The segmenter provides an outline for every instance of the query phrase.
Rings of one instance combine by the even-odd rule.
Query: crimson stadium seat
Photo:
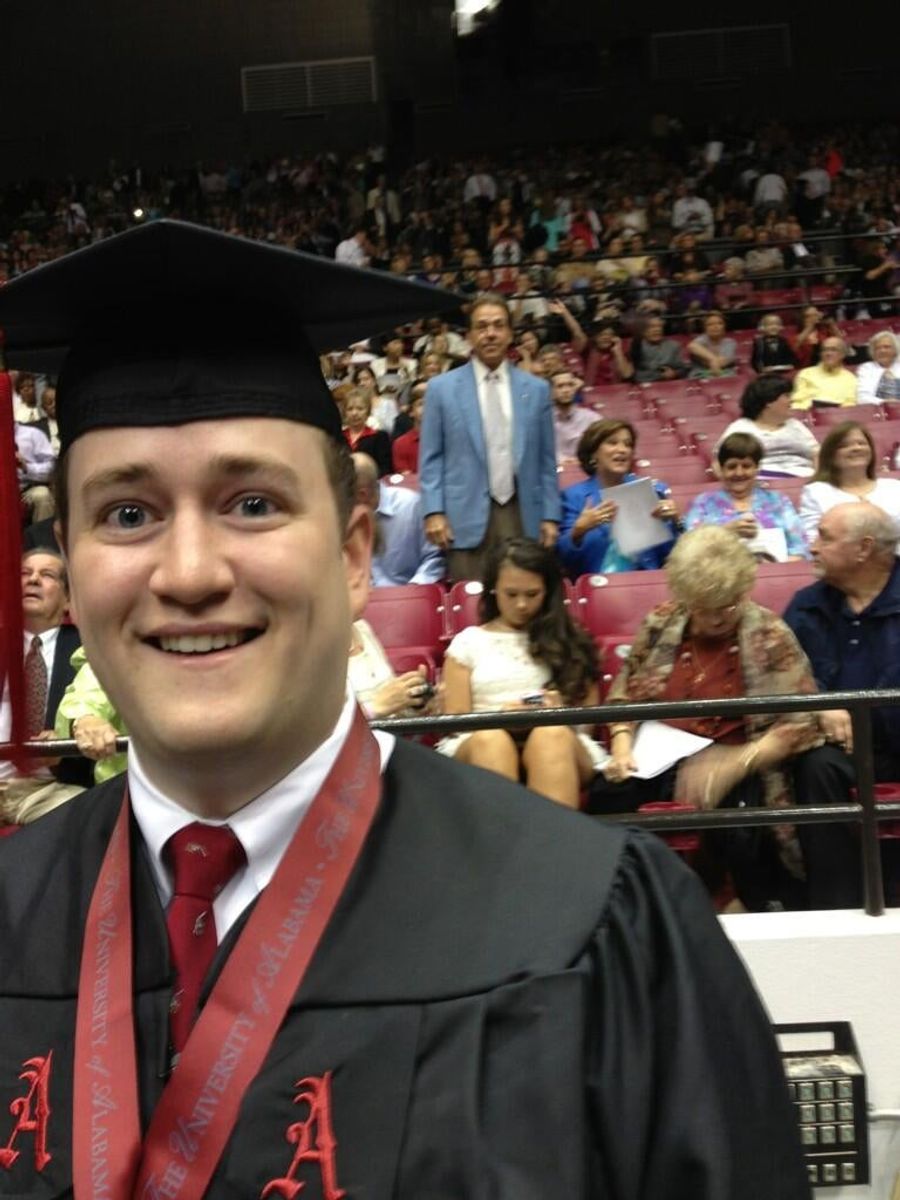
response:
[[[900,445],[900,420],[887,420],[882,422],[875,423],[867,427],[875,443],[878,462],[875,468],[886,467],[893,469],[897,450]]]
[[[480,623],[480,601],[483,589],[480,581],[472,580],[464,581],[460,580],[451,586],[447,599],[448,634],[451,638],[465,628]]]
[[[567,464],[557,470],[557,479],[559,490],[561,491],[575,484],[584,482],[586,476],[580,465],[576,463],[574,464]]]
[[[861,404],[852,406],[836,406],[825,408],[815,408],[811,409],[814,429],[818,427],[828,428],[846,421],[855,421],[862,424],[870,425],[886,420],[886,413],[880,404]]]
[[[667,485],[684,484],[695,484],[699,489],[709,484],[712,477],[708,472],[705,459],[698,455],[684,455],[672,458],[655,457],[651,459],[642,457],[637,460],[634,467],[635,473],[641,476],[649,476]]]
[[[808,292],[808,303],[815,305],[820,305],[838,299],[842,293],[842,289],[840,285],[815,284],[809,287]]]
[[[672,484],[669,490],[669,497],[676,505],[682,516],[686,513],[695,499],[706,491],[711,490],[715,487],[715,480],[711,479],[702,484],[692,483]]]
[[[631,635],[616,637],[603,637],[597,640],[597,646],[600,670],[600,697],[602,703],[605,698],[610,686],[618,674],[630,652],[633,639]]]
[[[900,782],[882,782],[874,784],[874,795],[876,802],[888,801],[893,802],[900,801]],[[881,840],[900,840],[900,821],[881,821],[878,825],[878,835]],[[850,793],[854,801],[858,800],[857,788],[853,788]]]
[[[785,323],[796,324],[798,309],[787,307],[803,303],[804,299],[802,290],[798,288],[783,288],[779,289],[761,290],[754,294],[754,303],[760,307],[777,313]]]
[[[647,571],[634,571],[608,575],[590,574],[579,577],[575,584],[575,614],[596,641],[607,638],[633,636],[644,617],[653,607],[669,598],[664,569]]]
[[[709,415],[705,414],[701,415],[686,414],[676,418],[676,433],[683,444],[695,443],[702,438],[713,446],[727,427],[731,422],[731,418],[726,415],[721,413]]]
[[[483,589],[481,582],[476,580],[462,580],[452,584],[447,597],[447,634],[451,638],[463,629],[481,623],[480,602]],[[565,602],[571,612],[575,607],[575,595],[573,586],[570,581],[563,579]]]
[[[576,611],[579,619],[599,644],[610,638],[623,639],[634,635],[646,614],[654,607],[670,598],[664,569],[607,575],[583,575],[575,583]],[[752,595],[755,601],[781,615],[796,591],[814,582],[817,577],[810,561],[773,564],[761,563]]]
[[[586,399],[589,395],[592,400],[607,404],[616,401],[628,401],[641,399],[640,389],[630,382],[611,384],[600,384],[585,388],[583,394]]]
[[[638,432],[636,447],[636,453],[639,458],[651,459],[655,457],[669,458],[676,457],[683,453],[679,436],[674,430],[661,430],[658,426],[651,429],[640,428]]]
[[[752,600],[781,616],[796,592],[816,581],[818,577],[810,560],[781,563],[761,563],[758,568],[757,579],[752,594]]]
[[[791,500],[795,508],[799,507],[801,492],[810,480],[803,478],[783,478],[759,479],[759,486],[786,496]]]
[[[447,593],[440,583],[431,583],[372,588],[363,616],[369,622],[389,656],[395,650],[418,652],[426,656],[425,661],[433,661],[436,666],[442,661],[444,644],[446,639],[446,607]]]
[[[426,668],[426,677],[432,684],[436,681],[438,670],[437,662],[433,655],[424,648],[420,647],[393,647],[386,649],[387,657],[395,673],[399,675],[416,670],[423,664]]]

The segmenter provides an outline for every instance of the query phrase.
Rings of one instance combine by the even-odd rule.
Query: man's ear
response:
[[[77,626],[78,620],[73,595],[73,586],[66,540],[65,532],[61,523],[58,519],[53,522],[53,533],[62,554],[66,572],[67,583],[66,588],[66,612],[71,623]]]
[[[372,551],[374,536],[374,515],[366,504],[356,504],[351,512],[345,532],[342,550],[351,610],[354,622],[361,616],[367,603],[370,589]]]

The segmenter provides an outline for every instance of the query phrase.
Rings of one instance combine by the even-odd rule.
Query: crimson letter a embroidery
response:
[[[286,1176],[269,1181],[261,1193],[260,1200],[264,1200],[271,1195],[277,1195],[286,1200],[293,1200],[305,1188],[305,1183],[296,1177],[302,1163],[314,1163],[318,1165],[322,1182],[323,1200],[341,1200],[347,1193],[337,1185],[335,1154],[337,1147],[331,1120],[331,1093],[330,1084],[332,1072],[328,1071],[322,1077],[305,1077],[294,1085],[300,1090],[294,1098],[294,1104],[304,1103],[308,1104],[308,1112],[304,1120],[291,1124],[285,1134],[286,1140],[297,1147]]]
[[[35,1057],[24,1061],[19,1079],[29,1085],[25,1095],[14,1099],[8,1108],[17,1120],[6,1146],[0,1148],[0,1167],[10,1169],[21,1152],[13,1147],[19,1135],[29,1133],[34,1135],[34,1145],[33,1149],[35,1168],[38,1172],[42,1171],[53,1157],[47,1152],[47,1129],[51,1110],[49,1104],[49,1083],[52,1059],[52,1050],[44,1057]]]

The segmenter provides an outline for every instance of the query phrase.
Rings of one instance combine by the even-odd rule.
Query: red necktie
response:
[[[24,667],[26,691],[26,738],[33,738],[44,730],[48,693],[48,678],[46,666],[41,649],[41,638],[34,635],[24,661]]]
[[[212,826],[194,822],[184,827],[168,840],[164,849],[174,873],[174,893],[166,916],[171,956],[176,973],[176,985],[170,1009],[170,1027],[172,1044],[177,1054],[182,1051],[193,1024],[202,985],[217,948],[213,902],[246,859],[242,844],[228,826]]]

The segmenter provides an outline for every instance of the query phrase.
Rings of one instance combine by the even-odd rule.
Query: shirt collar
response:
[[[473,356],[472,361],[473,368],[475,372],[477,382],[479,386],[484,384],[489,374],[496,374],[502,384],[508,380],[509,363],[505,360],[500,363],[497,368],[492,369],[487,366],[479,359]]]
[[[304,818],[344,745],[352,724],[356,702],[348,686],[343,707],[332,733],[311,755],[275,784],[225,820],[204,820],[209,825],[229,825],[243,846],[256,889],[261,890],[268,884],[296,830]],[[171,874],[163,859],[164,846],[172,835],[198,818],[161,792],[148,778],[132,742],[128,755],[128,784],[132,810],[148,851],[156,883],[164,903],[170,898],[172,889]],[[383,772],[394,746],[395,736],[376,731]]]
[[[377,515],[393,515],[398,509],[400,505],[399,495],[398,497],[399,488],[389,487],[380,482],[379,485],[379,501],[376,510]]]
[[[60,627],[57,626],[50,629],[43,631],[38,634],[25,630],[25,647],[26,653],[29,648],[34,637],[39,636],[41,640],[41,647],[43,651],[49,653],[55,646],[59,633]]]

